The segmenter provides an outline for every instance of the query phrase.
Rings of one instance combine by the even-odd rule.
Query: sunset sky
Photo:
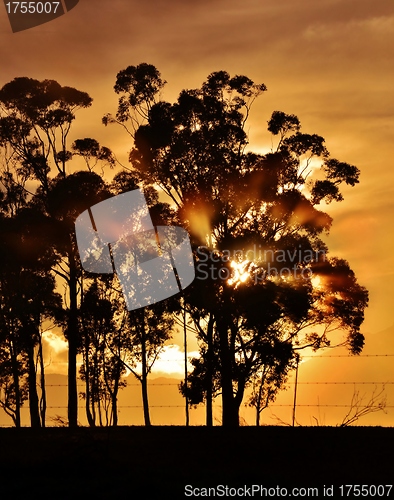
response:
[[[334,221],[330,235],[325,238],[331,255],[347,259],[362,285],[370,291],[370,302],[362,330],[366,337],[365,354],[394,354],[393,282],[394,278],[393,254],[394,182],[393,154],[394,150],[394,4],[392,0],[281,0],[225,0],[191,2],[186,0],[147,0],[143,2],[124,0],[81,0],[73,10],[54,21],[13,35],[4,7],[0,6],[0,87],[17,76],[54,80],[89,93],[94,100],[91,108],[78,112],[71,139],[93,137],[112,149],[121,161],[126,162],[131,145],[129,137],[118,127],[105,127],[100,123],[103,114],[116,111],[117,97],[113,90],[117,71],[144,62],[156,65],[167,82],[161,98],[172,102],[183,88],[198,88],[211,71],[226,70],[232,75],[245,74],[257,83],[265,83],[268,89],[254,104],[249,123],[250,150],[266,153],[271,147],[271,138],[266,129],[271,113],[276,110],[298,115],[304,132],[322,135],[333,157],[357,166],[361,171],[360,184],[344,190],[345,201],[326,207]],[[305,381],[387,382],[394,379],[391,368],[393,357],[352,360],[341,358],[326,360],[309,359],[299,370]],[[317,384],[307,398],[302,388],[302,402],[335,404],[338,387],[322,390]],[[394,409],[388,409],[388,416],[376,415],[370,423],[394,426]],[[388,404],[394,405],[394,385],[387,387]],[[349,402],[354,387],[350,387],[339,399]],[[313,425],[310,411],[305,416],[305,425]],[[374,385],[361,386],[362,392],[371,393]],[[325,424],[335,423],[335,417],[327,417]],[[330,351],[321,355],[345,354],[344,352]],[[53,356],[66,352],[63,345]],[[196,350],[195,342],[190,338],[191,350]]]

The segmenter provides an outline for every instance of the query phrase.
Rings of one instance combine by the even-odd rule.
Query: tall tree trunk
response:
[[[102,351],[103,361],[103,375],[105,387],[108,394],[110,411],[109,421],[110,422],[106,425],[117,426],[118,421],[117,408],[117,399],[119,388],[120,374],[121,366],[120,355],[118,354],[118,358],[115,362],[113,371],[109,374],[106,369],[105,353]],[[111,386],[111,382],[113,382],[113,387]]]
[[[68,420],[70,429],[78,427],[78,406],[77,383],[77,345],[78,334],[77,281],[77,271],[76,264],[75,247],[72,234],[70,236],[70,243],[68,255],[69,267],[70,272],[69,281],[69,288],[70,308],[67,328],[68,344],[69,347],[68,352]]]
[[[92,360],[88,361],[89,365],[90,379],[89,378],[90,390],[90,396],[91,414],[93,419],[94,425],[95,427],[96,425],[97,416],[96,405],[97,401],[96,378],[96,367],[95,363],[94,352],[93,355]]]
[[[97,406],[99,419],[99,423],[100,427],[103,427],[102,410],[102,400],[100,399],[98,399]]]
[[[184,340],[184,381],[185,387],[187,387],[188,381],[188,370],[187,347],[187,339],[186,316],[186,310],[185,301],[183,298],[183,304],[184,312],[183,316]],[[185,398],[185,422],[186,426],[189,426],[189,403],[187,393],[186,391]]]
[[[239,426],[239,413],[241,404],[243,400],[245,390],[246,380],[243,378],[239,378],[237,382],[237,391],[234,398],[234,411],[236,414],[237,426]]]
[[[90,408],[91,400],[90,385],[90,381],[88,377],[89,373],[88,373],[85,380],[85,389],[86,393],[85,400],[85,406],[86,414],[89,426],[91,427],[95,427],[95,422]]]
[[[147,378],[146,373],[143,373],[141,379],[142,399],[143,405],[144,421],[146,426],[150,426],[151,425],[149,409],[148,395]]]
[[[113,391],[111,395],[112,407],[112,424],[115,428],[118,424],[118,411],[117,400],[119,389],[120,374],[121,370],[121,366],[120,355],[116,365],[116,371]]]
[[[11,338],[10,348],[12,371],[13,379],[15,390],[15,415],[14,422],[16,427],[19,428],[21,427],[21,416],[20,412],[21,404],[21,397],[19,379],[19,369],[17,360],[17,356],[15,350],[15,345]]]
[[[119,336],[119,340],[117,356],[116,367],[116,372],[114,386],[113,391],[111,395],[112,399],[112,405],[113,419],[112,424],[115,428],[118,424],[118,399],[119,387],[121,375],[123,364],[121,360],[121,350],[119,346],[121,345],[120,338],[120,329],[118,332]]]
[[[46,428],[46,410],[47,406],[46,397],[45,372],[45,368],[43,356],[42,339],[41,333],[39,336],[38,352],[38,356],[40,368],[40,381],[41,389],[40,404],[40,408],[41,426]]]
[[[116,427],[118,424],[118,410],[117,405],[118,387],[118,383],[115,383],[115,385],[113,393],[111,396],[112,412],[112,426]]]
[[[141,346],[142,368],[141,385],[142,393],[142,397],[144,417],[145,425],[150,426],[151,425],[149,409],[148,394],[147,378],[148,374],[147,360],[146,345],[146,339],[145,324],[144,313],[142,310],[141,315]]]
[[[90,396],[90,407],[91,409],[90,413],[92,417],[93,427],[97,426],[96,425],[96,414],[94,393],[93,389],[91,389]]]
[[[84,322],[82,320],[83,345],[83,361],[84,365],[85,385],[85,410],[88,423],[90,427],[95,427],[95,422],[94,413],[92,413],[90,405],[92,396],[91,393],[91,380],[90,361],[89,357],[90,343],[90,338],[88,332],[84,326]],[[83,274],[81,277],[81,308],[83,307],[84,293],[84,289]]]
[[[217,319],[216,323],[218,329],[220,350],[221,372],[222,402],[222,427],[239,427],[239,407],[236,403],[233,392],[233,378],[231,357],[228,334],[228,327],[226,323],[223,319]]]
[[[213,366],[214,362],[213,355],[213,334],[214,318],[213,314],[210,314],[207,331],[207,367],[206,390],[206,424],[209,428],[213,426],[213,410],[212,406],[213,394]]]
[[[39,408],[39,400],[37,392],[37,388],[36,369],[34,355],[34,344],[32,338],[28,343],[27,351],[28,355],[28,374],[29,396],[29,409],[31,425],[32,428],[37,428],[41,427],[40,415]]]
[[[256,427],[259,427],[260,425],[261,408],[262,394],[263,386],[263,382],[261,379],[259,386],[258,396],[256,402]]]
[[[90,427],[94,427],[95,423],[93,415],[90,408],[91,400],[91,389],[90,391],[91,379],[89,353],[89,339],[87,334],[85,331],[84,338],[85,339],[84,346],[84,354],[83,358],[85,369],[85,407],[88,423]]]

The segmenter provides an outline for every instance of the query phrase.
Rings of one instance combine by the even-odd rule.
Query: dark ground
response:
[[[394,428],[356,427],[349,428],[307,427],[243,427],[232,431],[217,427],[210,429],[202,427],[161,427],[135,427],[106,428],[98,429],[80,428],[74,431],[63,428],[49,428],[37,431],[30,429],[0,429],[0,498],[69,499],[170,499],[185,498],[185,486],[189,484],[195,487],[214,487],[221,484],[233,487],[256,484],[268,487],[319,487],[319,498],[323,498],[323,485],[334,485],[334,498],[341,498],[338,487],[342,484],[385,485],[394,483]],[[352,493],[346,498],[357,498]],[[276,493],[271,498],[282,497]],[[261,499],[260,492],[254,496]],[[389,497],[394,498],[394,490]]]

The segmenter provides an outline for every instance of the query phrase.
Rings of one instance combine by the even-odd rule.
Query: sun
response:
[[[232,276],[228,279],[227,283],[236,287],[240,284],[246,282],[251,276],[251,269],[255,266],[253,262],[247,259],[240,262],[231,261],[230,266],[233,270]]]
[[[320,276],[315,275],[311,278],[311,282],[314,288],[317,289],[322,289],[323,287],[323,285],[322,280]]]

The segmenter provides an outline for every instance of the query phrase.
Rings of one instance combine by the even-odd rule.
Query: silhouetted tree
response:
[[[118,108],[115,118],[109,113],[103,117],[103,124],[119,123],[133,138],[141,123],[148,118],[150,110],[157,101],[157,95],[164,86],[166,82],[162,80],[160,73],[154,66],[146,63],[142,63],[136,66],[130,66],[123,70],[117,74],[116,83],[114,87],[115,92],[120,96],[118,103]]]
[[[85,161],[88,171],[92,171],[98,164],[101,160],[101,175],[103,175],[105,166],[108,165],[113,168],[115,164],[115,159],[112,152],[109,148],[102,146],[94,139],[88,138],[83,139],[78,139],[72,144],[71,148],[74,156],[75,155],[81,156]]]
[[[1,330],[3,352],[6,371],[8,366],[12,368],[13,381],[12,386],[15,393],[19,392],[19,379],[24,380],[27,376],[30,418],[32,427],[45,426],[46,397],[44,378],[44,365],[42,356],[41,329],[43,320],[53,316],[55,309],[60,307],[60,296],[54,292],[55,282],[50,274],[51,266],[55,264],[56,259],[51,251],[47,235],[48,221],[33,209],[28,207],[26,190],[24,188],[24,178],[18,175],[18,170],[11,167],[6,161],[0,174],[1,191],[0,200],[0,222],[2,237],[0,245],[0,287],[2,291],[1,304],[2,315]],[[15,395],[15,422],[20,426],[20,420],[18,404],[19,398]],[[37,392],[37,378],[38,364],[40,373],[41,393],[40,399]],[[12,395],[6,389],[4,394]],[[21,371],[18,376],[18,365]]]
[[[285,383],[289,372],[293,368],[296,363],[293,356],[291,343],[284,345],[278,342],[271,344],[267,344],[267,348],[264,354],[266,358],[259,370],[255,372],[251,380],[252,391],[247,405],[255,408],[255,425],[259,426],[262,411],[269,406],[269,404],[275,401],[278,391],[283,389]]]
[[[13,80],[0,88],[0,145],[3,149],[3,157],[7,175],[12,171],[15,182],[13,187],[34,196],[26,190],[26,181],[31,180],[36,182],[41,205],[49,205],[45,198],[50,195],[53,188],[52,173],[58,174],[58,179],[66,179],[69,172],[68,164],[74,155],[68,149],[67,142],[76,111],[91,106],[92,100],[89,95],[74,88],[63,86],[53,80],[40,81],[22,76]],[[51,230],[54,237],[53,243],[64,259],[54,270],[57,276],[63,278],[68,289],[67,322],[64,326],[69,345],[68,382],[68,417],[70,426],[76,426],[78,404],[76,359],[79,334],[77,317],[78,313],[78,288],[79,270],[78,257],[72,223],[66,227],[60,214]],[[88,161],[92,158],[112,166],[114,160],[110,150],[99,145],[91,138],[74,142],[74,154],[84,157],[89,169],[93,168]],[[59,197],[65,202],[71,193],[63,192],[58,188]],[[80,200],[74,199],[77,207]],[[74,217],[80,214],[74,211]],[[82,200],[85,193],[81,192]]]
[[[42,339],[41,334],[43,321],[56,315],[56,311],[60,308],[61,298],[55,291],[55,281],[49,271],[54,258],[48,258],[47,249],[42,247],[46,239],[38,240],[39,231],[35,232],[37,220],[27,208],[14,217],[3,220],[2,229],[2,241],[0,251],[1,262],[0,267],[1,307],[2,314],[1,331],[3,354],[8,353],[8,358],[13,369],[12,373],[14,378],[13,387],[18,391],[18,377],[24,378],[26,373],[28,382],[29,408],[32,427],[45,426],[45,413],[46,405],[44,375],[44,365],[42,355]],[[37,392],[37,363],[39,367],[41,388],[41,402]],[[18,358],[21,372],[18,376]]]
[[[123,71],[118,74],[115,89],[122,92],[116,120],[125,126],[136,123],[134,119],[141,102],[145,102],[144,120],[133,134],[135,139],[130,159],[135,175],[146,184],[158,186],[177,206],[177,217],[192,236],[195,251],[197,278],[186,294],[190,316],[196,324],[202,344],[201,362],[195,363],[201,376],[191,377],[210,399],[215,395],[215,374],[219,372],[224,426],[238,426],[239,410],[246,389],[266,365],[281,366],[282,375],[293,362],[295,351],[308,346],[316,349],[329,345],[331,331],[340,330],[345,334],[344,342],[354,354],[361,351],[364,339],[360,329],[368,299],[367,291],[358,284],[346,261],[328,257],[328,250],[319,235],[329,230],[332,219],[317,207],[321,202],[341,201],[340,184],[355,186],[360,173],[356,167],[330,157],[321,135],[302,133],[298,117],[275,111],[268,124],[268,130],[279,139],[276,149],[264,156],[245,151],[248,141],[245,126],[253,101],[267,89],[242,75],[231,77],[225,70],[210,74],[200,89],[182,91],[176,103],[172,104],[156,99],[163,82],[158,72],[148,65],[140,65],[141,74],[122,85]]]
[[[162,350],[166,342],[171,338],[174,321],[174,316],[173,301],[170,299],[156,303],[147,307],[128,312],[127,322],[124,326],[128,340],[124,364],[141,384],[141,391],[145,426],[151,426],[151,421],[149,408],[148,389],[148,377],[154,364]]]
[[[68,289],[68,302],[64,304],[65,308],[65,314],[63,323],[65,336],[68,342],[68,368],[69,402],[68,406],[70,427],[76,423],[78,399],[76,389],[77,371],[76,358],[81,340],[78,320],[80,300],[82,291],[81,284],[82,271],[77,248],[74,226],[75,221],[78,215],[91,206],[110,196],[109,192],[102,178],[93,172],[80,171],[65,177],[59,175],[48,182],[48,190],[45,194],[38,188],[35,201],[40,208],[54,223],[52,247],[62,259],[59,265],[53,269],[56,275],[64,280]]]
[[[127,311],[121,322],[121,326],[117,326],[118,334],[114,336],[115,343],[111,346],[111,351],[123,364],[141,384],[141,390],[145,425],[151,425],[148,396],[148,377],[155,362],[167,341],[171,338],[174,321],[174,315],[180,309],[179,298],[175,297],[137,310]],[[160,202],[157,191],[151,187],[147,186],[144,192],[154,227],[176,223],[175,213],[168,204]],[[111,192],[116,195],[138,188],[138,179],[134,173],[123,171],[114,176],[110,186]],[[112,299],[117,303],[125,305],[123,296],[120,291],[120,297]]]
[[[11,419],[16,427],[21,427],[21,408],[23,404],[28,398],[28,381],[25,360],[20,355],[15,358],[14,350],[15,348],[15,343],[12,334],[7,336],[6,342],[2,339],[0,347],[0,406]]]
[[[0,137],[8,142],[29,176],[39,181],[44,190],[46,190],[51,166],[50,161],[60,175],[66,176],[66,164],[71,157],[67,147],[67,141],[71,126],[75,118],[75,113],[78,109],[89,107],[92,102],[91,96],[72,87],[62,86],[54,80],[46,80],[40,81],[25,77],[19,77],[4,85],[0,91],[0,102],[2,106],[2,115],[0,119]]]
[[[81,378],[85,381],[85,391],[81,394],[85,400],[87,418],[90,426],[96,426],[97,416],[101,426],[104,422],[103,411],[105,415],[105,424],[116,426],[118,420],[117,401],[119,389],[126,386],[126,382],[122,378],[126,371],[122,358],[123,352],[127,344],[127,340],[123,326],[123,320],[126,315],[125,307],[123,301],[119,301],[119,292],[113,291],[113,276],[108,276],[99,280],[97,277],[93,279],[89,287],[84,293],[80,313],[81,325],[80,330],[82,334],[81,351],[83,355],[83,364],[80,369]]]

